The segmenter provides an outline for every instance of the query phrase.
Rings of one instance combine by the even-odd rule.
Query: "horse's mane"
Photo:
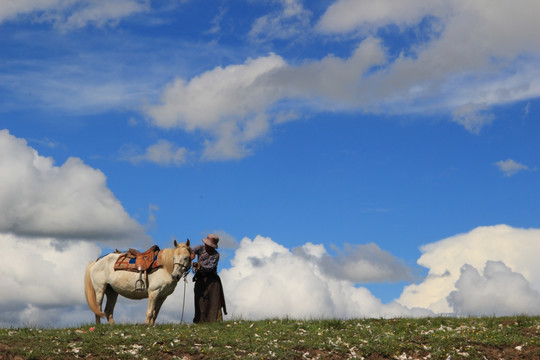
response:
[[[166,248],[161,250],[161,259],[164,267],[168,272],[170,275],[173,271],[174,265],[174,260],[173,256],[174,254],[175,248]],[[188,253],[189,254],[191,250],[190,249],[185,243],[178,243],[179,247],[182,248],[182,247],[186,249]]]
[[[173,269],[173,257],[174,249],[168,248],[161,250],[161,258],[164,268],[167,270],[169,274],[172,273]]]

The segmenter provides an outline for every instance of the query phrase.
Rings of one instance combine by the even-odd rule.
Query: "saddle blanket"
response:
[[[114,270],[124,270],[138,272],[136,264],[136,257],[129,253],[122,253],[117,260],[114,266]],[[150,268],[146,271],[151,272],[164,265],[161,258],[161,251],[159,251],[157,255],[154,258],[154,260]]]

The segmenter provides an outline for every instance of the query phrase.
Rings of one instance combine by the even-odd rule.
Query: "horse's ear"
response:
[[[187,247],[190,247],[190,241],[191,240],[187,239],[186,244]]]
[[[174,240],[174,244],[175,248],[178,247],[178,244],[175,238]]]

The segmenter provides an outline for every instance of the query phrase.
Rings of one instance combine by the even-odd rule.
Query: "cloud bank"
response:
[[[430,269],[428,276],[419,283],[406,286],[400,298],[384,303],[361,284],[376,280],[381,283],[407,278],[396,273],[404,269],[401,261],[372,244],[350,246],[353,251],[345,255],[331,256],[321,244],[307,243],[295,249],[288,249],[271,239],[263,236],[242,239],[228,268],[220,271],[228,307],[228,319],[258,319],[278,317],[309,319],[313,318],[412,317],[439,315],[478,315],[501,316],[519,314],[540,315],[540,282],[538,265],[534,258],[539,244],[540,229],[518,229],[503,225],[481,228],[427,245],[419,262]],[[10,264],[10,271],[0,270],[0,275],[5,279],[0,286],[0,326],[23,325],[62,326],[93,322],[94,316],[84,302],[82,281],[87,258],[98,255],[100,250],[94,243],[72,242],[60,248],[50,239],[23,241],[10,235],[1,234],[0,243],[9,254],[0,261]],[[175,292],[166,300],[158,319],[160,323],[180,323],[185,288],[185,305],[184,322],[191,322],[193,315],[193,283],[189,275],[187,283],[180,282]],[[146,300],[138,301],[119,299],[115,312],[115,319],[121,323],[143,323],[145,318]],[[354,279],[345,269],[357,265]],[[33,271],[35,262],[41,268],[39,275]],[[333,272],[337,264],[341,264],[342,273]],[[366,251],[365,257],[357,255]]]
[[[330,264],[329,262],[338,262],[345,268],[353,264],[331,258],[322,245],[306,244],[293,252],[268,238],[258,236],[251,240],[246,237],[242,240],[229,269],[222,270],[221,275],[227,298],[229,311],[232,317],[238,317],[254,319],[289,316],[295,318],[331,318],[417,316],[431,313],[418,309],[410,309],[395,303],[384,304],[367,289],[355,285],[364,276],[377,277],[382,281],[395,278],[398,274],[388,274],[388,269],[396,265],[397,261],[392,256],[388,256],[385,263],[376,258],[367,258],[355,264],[357,268],[351,270],[368,269],[368,274],[354,273],[356,281],[347,279],[351,274],[339,274],[335,272],[336,263]],[[357,255],[352,254],[351,263]],[[376,252],[383,253],[377,248]]]
[[[336,0],[317,18],[299,1],[279,1],[268,5],[268,13],[253,20],[245,38],[262,49],[269,49],[273,41],[319,42],[323,44],[352,44],[350,54],[322,54],[315,58],[286,59],[283,54],[253,52],[246,60],[214,67],[190,77],[179,76],[169,70],[180,67],[173,59],[180,57],[175,45],[163,43],[157,51],[154,44],[139,38],[145,53],[156,53],[159,60],[141,55],[141,49],[126,48],[111,35],[108,54],[100,51],[72,59],[70,66],[58,67],[58,61],[10,61],[17,75],[5,75],[4,82],[24,100],[29,92],[35,97],[32,101],[43,106],[74,111],[88,111],[137,108],[151,124],[166,131],[177,128],[203,137],[199,149],[185,149],[199,160],[219,161],[243,158],[252,154],[256,145],[272,135],[272,131],[284,118],[297,119],[319,112],[336,111],[383,114],[437,115],[454,122],[475,135],[497,120],[490,109],[497,106],[540,96],[539,39],[540,26],[536,18],[540,5],[536,0],[480,0],[473,3],[462,0],[414,0],[392,1]],[[106,1],[46,0],[40,1],[4,1],[0,7],[0,22],[32,19],[53,24],[62,31],[70,31],[91,25],[99,27],[114,26],[123,19],[144,20],[163,10],[163,5],[139,0]],[[183,154],[174,151],[167,160],[151,151],[165,151],[158,142],[142,154],[134,155],[132,161],[149,161],[168,166],[184,165]],[[201,47],[183,44],[182,53],[200,53]],[[12,64],[29,63],[37,71],[29,72]],[[133,64],[125,65],[124,56],[138,58]],[[220,8],[218,19],[229,15],[225,8]],[[392,40],[384,35],[391,32]],[[34,84],[30,90],[27,83]]]
[[[330,255],[323,246],[309,243],[294,249],[288,249],[268,237],[243,238],[231,261],[231,267],[220,271],[225,291],[229,315],[225,319],[259,319],[275,317],[310,318],[406,317],[431,316],[436,314],[455,315],[479,315],[500,316],[520,314],[540,315],[540,284],[538,280],[538,265],[531,260],[536,249],[528,247],[539,243],[540,229],[517,229],[504,225],[490,227],[480,227],[470,232],[426,245],[424,254],[419,261],[426,266],[432,262],[422,260],[433,255],[433,268],[436,261],[440,268],[457,269],[454,277],[447,272],[437,279],[432,270],[420,284],[406,286],[400,298],[385,304],[361,284],[372,281],[375,273],[379,283],[397,280],[400,260],[386,253],[385,261],[367,255],[365,262],[371,264],[357,267],[365,269],[372,267],[370,271],[356,273],[355,279],[347,278],[345,268],[351,265],[348,261],[359,257],[354,251],[345,257]],[[180,283],[176,291],[165,303],[158,322],[178,322],[180,318],[184,284]],[[118,318],[125,322],[144,321],[145,303],[125,302],[118,307]],[[501,260],[482,260],[502,258],[489,251],[494,246],[502,246],[498,255],[513,247],[531,249],[527,253],[516,251],[510,256],[502,257],[506,263],[513,264],[512,258],[521,263],[519,267],[509,267]],[[187,301],[184,321],[191,321],[193,314],[193,283],[189,281],[186,288]],[[370,251],[381,254],[385,252],[369,244],[352,247],[357,253],[373,247]],[[489,238],[498,234],[493,245],[486,243],[474,244],[482,235]],[[342,264],[343,274],[332,273],[332,264]],[[433,298],[435,293],[437,299],[445,305],[437,307],[425,299]],[[127,315],[133,311],[141,316],[134,319]],[[469,257],[456,256],[456,251],[460,254],[468,253],[472,251]],[[455,241],[450,248],[448,242]]]
[[[498,225],[479,228],[422,246],[418,264],[428,269],[428,274],[422,281],[405,286],[400,297],[385,304],[365,287],[370,283],[410,282],[414,280],[404,261],[373,244],[347,244],[335,254],[329,253],[323,245],[309,242],[290,250],[268,237],[245,238],[238,244],[231,240],[226,241],[236,247],[230,267],[220,271],[225,289],[230,318],[258,319],[270,317],[325,318],[428,316],[436,314],[477,315],[540,314],[540,266],[536,255],[540,252],[540,229],[524,229]],[[0,134],[0,216],[0,262],[5,265],[0,268],[0,326],[21,326],[25,325],[64,326],[93,321],[93,315],[86,307],[82,286],[85,266],[102,252],[100,243],[113,247],[134,246],[134,234],[144,237],[140,224],[131,219],[106,185],[104,174],[73,158],[56,167],[51,159],[41,156],[24,141],[3,130]],[[120,322],[143,322],[146,302],[121,300],[118,307],[117,317]],[[166,303],[160,315],[160,322],[179,322],[183,292],[182,283]],[[191,281],[186,287],[187,295],[185,321],[191,321],[193,314],[193,285]]]
[[[311,30],[313,35],[328,37],[339,35],[358,40],[358,45],[349,58],[330,55],[318,60],[306,60],[299,65],[290,64],[277,53],[250,59],[243,64],[215,68],[189,80],[177,78],[165,88],[160,102],[145,109],[153,124],[162,128],[178,127],[188,131],[200,130],[210,137],[204,145],[203,158],[213,160],[233,159],[250,155],[250,145],[269,134],[287,102],[293,100],[296,107],[303,106],[312,111],[340,110],[395,114],[441,113],[475,135],[495,120],[489,109],[493,106],[540,96],[540,73],[537,65],[540,55],[539,24],[534,14],[540,12],[540,4],[534,0],[522,0],[511,4],[504,0],[467,2],[459,0],[447,1],[414,0],[388,1],[338,0],[331,5]],[[286,36],[279,25],[285,20],[295,19],[293,33],[301,25],[308,30],[310,14],[297,2],[286,2],[282,11],[257,19],[250,34],[260,40],[261,31],[274,23],[279,34],[267,33],[273,39]],[[393,55],[379,31],[396,24],[400,32],[422,28],[426,38]]]

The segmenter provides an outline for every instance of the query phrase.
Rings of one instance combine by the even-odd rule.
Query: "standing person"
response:
[[[197,255],[198,257],[197,262],[193,263],[193,268],[196,272],[193,279],[195,282],[194,294],[195,304],[195,314],[193,323],[218,321],[222,321],[222,307],[225,314],[227,315],[222,284],[217,272],[217,267],[219,259],[219,254],[216,249],[218,248],[219,237],[214,234],[209,234],[206,238],[202,239],[203,245],[197,245],[192,250],[192,259]]]

